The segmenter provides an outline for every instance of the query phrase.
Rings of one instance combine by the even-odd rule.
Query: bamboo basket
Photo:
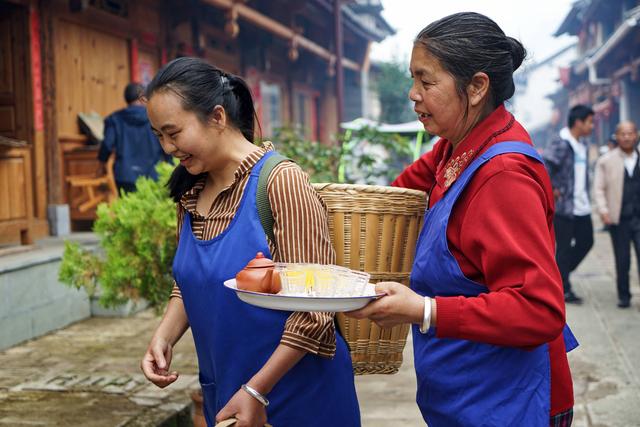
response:
[[[373,283],[384,281],[395,281],[408,285],[417,240],[421,227],[426,206],[426,194],[422,191],[382,186],[343,184],[313,184],[328,207],[331,239],[336,252],[336,264],[369,273]],[[404,324],[389,328],[381,328],[369,320],[356,320],[338,313],[337,318],[340,329],[349,347],[355,374],[392,374],[397,372],[402,362],[402,355],[410,325]]]

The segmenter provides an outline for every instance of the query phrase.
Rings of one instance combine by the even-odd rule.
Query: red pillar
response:
[[[30,30],[30,48],[32,85],[33,107],[34,128],[35,132],[44,130],[43,108],[42,87],[41,49],[40,40],[40,18],[37,9],[32,5],[29,10]]]

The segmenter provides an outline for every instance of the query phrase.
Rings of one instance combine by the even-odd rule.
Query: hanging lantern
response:
[[[290,61],[295,62],[299,57],[298,45],[297,38],[294,36],[289,42],[288,57]]]
[[[238,13],[237,8],[234,6],[226,12],[226,22],[224,28],[225,33],[232,38],[236,38],[240,31],[238,22]]]
[[[327,71],[327,75],[331,77],[335,76],[336,72],[335,68],[336,62],[336,57],[333,55],[330,56]]]

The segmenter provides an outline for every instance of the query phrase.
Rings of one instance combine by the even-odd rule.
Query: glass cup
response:
[[[286,294],[291,295],[306,295],[306,274],[303,268],[297,264],[289,264],[281,274],[282,282],[283,290],[286,290]]]
[[[330,268],[319,268],[314,271],[314,289],[315,296],[322,297],[333,297],[335,293],[336,289],[337,279],[337,274]]]
[[[287,294],[289,293],[288,284],[286,276],[287,266],[285,263],[275,263],[274,268],[274,272],[279,275],[279,276],[281,287],[279,294]]]
[[[350,289],[351,295],[349,296],[364,296],[365,292],[370,279],[370,274],[365,272],[355,271],[351,270],[351,279],[352,281]]]

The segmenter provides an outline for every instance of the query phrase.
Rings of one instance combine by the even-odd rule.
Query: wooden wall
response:
[[[29,46],[28,31],[27,8],[0,3],[0,244],[18,241],[25,243],[31,243],[35,216],[34,207],[35,194],[33,185],[32,164],[34,145],[31,137],[33,130],[31,122],[32,116],[30,111],[29,62],[28,50]]]
[[[33,205],[31,157],[29,148],[0,149],[0,243],[5,243],[19,237],[22,243],[30,243],[32,239],[31,232],[31,224],[33,217]]]
[[[123,97],[123,91],[130,78],[128,40],[72,23],[60,20],[56,28],[55,42],[56,98],[58,134],[60,139],[72,139],[80,136],[77,118],[79,112],[95,111],[104,117],[116,110],[126,106]]]

